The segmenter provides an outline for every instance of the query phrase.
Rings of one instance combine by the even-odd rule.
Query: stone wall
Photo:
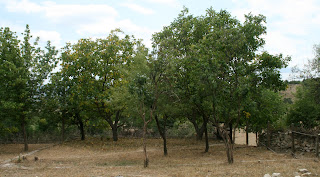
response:
[[[290,131],[275,131],[271,133],[270,140],[270,148],[276,151],[281,152],[285,152],[292,151],[292,136]],[[296,134],[295,132],[294,136],[295,148],[296,151],[307,152],[315,152],[316,138],[314,137],[304,135]],[[266,133],[263,133],[259,135],[259,139],[258,146],[266,146],[267,144],[267,137]]]

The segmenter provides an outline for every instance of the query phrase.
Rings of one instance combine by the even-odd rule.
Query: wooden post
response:
[[[316,147],[315,145],[316,151],[316,157],[319,157],[319,138],[320,134],[317,134],[316,137]]]
[[[292,123],[291,127],[291,131],[292,145],[292,153],[294,154],[295,153],[295,149],[294,136],[294,127]]]
[[[270,123],[268,120],[267,127],[267,148],[270,148]]]
[[[249,143],[248,130],[248,117],[246,120],[246,144],[248,147]]]

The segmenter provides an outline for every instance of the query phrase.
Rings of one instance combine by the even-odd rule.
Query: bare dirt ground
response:
[[[307,154],[303,156],[298,156],[298,159],[293,158],[290,154],[277,154],[269,151],[264,148],[240,145],[236,145],[234,153],[235,162],[231,165],[227,164],[226,154],[224,149],[224,145],[219,142],[210,142],[210,148],[208,153],[204,153],[204,142],[200,142],[192,139],[168,139],[168,156],[163,156],[162,143],[162,139],[147,139],[147,146],[150,162],[149,168],[143,168],[142,139],[134,139],[122,138],[118,142],[102,141],[100,139],[90,138],[85,141],[74,141],[50,147],[27,156],[27,160],[18,163],[16,159],[4,163],[4,159],[14,158],[22,151],[23,145],[0,145],[0,176],[69,176],[178,176],[263,176],[267,173],[271,174],[277,172],[284,176],[295,176],[295,172],[302,168],[306,168],[315,176],[320,175],[320,162],[314,156],[314,154]],[[48,145],[31,145],[32,149],[40,148]],[[34,157],[38,157],[40,159],[34,162]]]

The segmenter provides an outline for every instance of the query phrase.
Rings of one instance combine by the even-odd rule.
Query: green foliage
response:
[[[151,71],[150,66],[147,59],[147,49],[143,47],[145,46],[140,46],[140,47],[137,54],[133,59],[131,65],[130,63],[130,67],[127,68],[126,75],[127,73],[126,78],[128,81],[128,104],[129,108],[132,112],[132,113],[138,117],[142,116],[142,114],[146,114],[152,106],[154,102],[154,98],[152,85],[152,81],[150,77],[151,75]]]
[[[57,66],[57,50],[48,42],[44,51],[36,45],[38,38],[33,45],[28,25],[23,35],[24,39],[21,43],[15,33],[6,28],[0,30],[0,80],[1,111],[0,132],[15,132],[15,128],[29,119],[29,128],[30,132],[62,131],[62,127],[82,127],[92,133],[101,133],[108,129],[116,130],[120,125],[135,126],[140,126],[150,122],[156,114],[160,121],[160,126],[166,124],[176,130],[173,134],[185,134],[190,135],[194,133],[190,126],[200,129],[200,124],[205,125],[209,122],[217,124],[223,122],[225,126],[232,122],[236,127],[248,120],[254,132],[264,129],[268,121],[282,123],[285,105],[277,92],[287,86],[280,78],[280,69],[287,66],[290,58],[280,55],[272,55],[267,52],[257,53],[265,43],[263,36],[266,32],[266,18],[262,15],[255,16],[251,14],[245,15],[245,22],[241,22],[225,10],[216,11],[211,8],[207,9],[206,14],[202,16],[195,16],[189,13],[185,7],[174,21],[159,32],[154,34],[152,39],[153,49],[150,51],[132,36],[125,35],[118,29],[112,31],[106,38],[92,39],[81,39],[73,44],[68,43],[62,50],[59,60],[61,70],[53,74],[51,70]],[[314,95],[315,106],[320,102],[320,94],[318,85],[314,84],[305,94]],[[299,112],[298,106],[294,106],[295,110]],[[301,100],[307,95],[301,94]],[[307,110],[316,109],[308,106]]]
[[[45,51],[40,48],[36,48],[39,38],[35,39],[34,45],[31,43],[32,39],[31,33],[28,24],[24,33],[22,33],[23,37],[23,42],[19,41],[17,35],[8,28],[0,28],[0,77],[1,81],[0,86],[0,106],[1,110],[0,115],[2,117],[1,122],[4,127],[18,127],[21,125],[25,127],[28,119],[32,119],[39,110],[39,106],[38,104],[43,93],[42,87],[44,83],[57,63],[55,59],[57,52],[51,45],[49,41]],[[22,134],[26,135],[25,130]]]
[[[284,102],[282,101],[282,97],[277,93],[271,90],[267,89],[263,89],[259,94],[255,95],[253,95],[250,103],[246,105],[244,109],[248,111],[251,115],[249,119],[249,123],[250,123],[249,129],[253,132],[261,132],[261,131],[266,129],[269,121],[270,125],[272,125],[276,126],[277,123],[281,124],[282,123],[285,116],[286,110],[286,106]]]
[[[284,98],[283,102],[287,104],[293,104],[293,102],[291,98]]]
[[[289,81],[288,84],[300,84],[302,82],[300,81]]]
[[[196,133],[191,122],[187,121],[186,121],[182,123],[180,121],[176,121],[173,125],[173,127],[169,128],[167,133],[169,137],[183,137],[187,138],[194,137],[195,133]]]
[[[300,78],[308,78],[301,82],[302,87],[299,87],[296,94],[297,99],[290,110],[288,116],[288,124],[293,124],[297,126],[302,126],[306,128],[313,128],[320,125],[320,119],[319,115],[320,111],[319,103],[320,105],[320,80],[319,76],[320,60],[320,48],[319,44],[314,46],[315,56],[313,59],[309,61],[307,67],[300,71],[297,67],[295,72],[298,74]]]
[[[171,88],[179,100],[180,117],[189,117],[189,120],[196,123],[203,121],[199,117],[211,117],[216,123],[225,122],[225,126],[230,122],[239,123],[242,117],[241,113],[245,108],[254,103],[251,101],[252,95],[261,96],[272,96],[263,89],[270,89],[276,91],[285,88],[285,84],[280,78],[280,69],[286,66],[290,58],[283,58],[281,54],[276,56],[271,55],[265,52],[259,55],[256,54],[257,50],[265,44],[264,40],[261,35],[266,34],[265,17],[261,15],[255,16],[249,14],[245,16],[246,20],[242,25],[238,19],[232,17],[230,13],[224,10],[218,12],[210,8],[207,12],[205,16],[196,17],[188,14],[188,9],[184,9],[174,21],[168,26],[163,28],[162,32],[154,34],[154,47],[156,50],[158,58],[165,59],[173,69],[168,71],[174,72],[171,79],[175,85]],[[266,110],[260,117],[267,121],[273,115]],[[270,100],[257,100],[262,103]],[[282,99],[276,99],[277,102]],[[262,121],[261,124],[266,123]]]
[[[125,92],[123,85],[127,82],[123,72],[123,68],[131,63],[132,57],[134,53],[134,47],[137,42],[134,38],[126,35],[124,38],[119,37],[122,32],[117,29],[110,33],[108,37],[94,40],[90,39],[80,39],[76,44],[66,44],[60,58],[62,70],[54,76],[51,86],[53,95],[52,98],[56,100],[56,105],[59,106],[59,111],[64,119],[71,119],[74,124],[83,125],[89,125],[98,128],[102,128],[96,124],[100,122],[100,118],[108,123],[112,129],[117,129],[117,124],[122,116],[121,112],[127,107],[123,97],[119,94]]]
[[[19,41],[15,33],[8,28],[0,28],[0,51],[1,49],[0,55],[1,59],[0,62],[0,74],[1,84],[0,88],[1,100],[0,105],[1,109],[1,113],[2,120],[15,119],[19,118],[13,113],[23,108],[24,104],[21,99],[25,98],[25,91],[23,90],[25,86],[25,81],[24,77],[26,77],[25,73],[24,62],[21,57],[21,54],[19,45]],[[14,120],[11,121],[14,122]]]
[[[317,102],[319,98],[316,96],[319,92],[320,91],[316,88],[319,83],[318,79],[312,79],[308,80],[305,80],[302,85],[302,87],[299,87],[297,91],[296,96],[297,99],[290,110],[288,116],[288,125],[293,124],[298,127],[302,126],[306,128],[312,128],[319,125],[320,121],[320,110],[319,103]]]

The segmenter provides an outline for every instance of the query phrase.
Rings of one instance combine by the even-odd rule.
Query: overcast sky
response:
[[[265,50],[273,54],[277,54],[281,53],[292,57],[289,67],[282,70],[282,75],[284,79],[289,79],[290,68],[297,65],[301,66],[314,57],[313,44],[320,44],[320,0],[89,0],[55,0],[50,1],[30,0],[0,0],[0,27],[9,27],[14,31],[20,33],[24,31],[26,24],[30,24],[30,29],[34,36],[39,36],[42,41],[51,40],[54,45],[58,47],[63,47],[66,42],[74,42],[81,38],[95,37],[106,37],[112,29],[120,28],[127,34],[133,34],[137,38],[142,38],[147,46],[150,47],[151,43],[150,39],[152,34],[161,30],[163,26],[169,25],[177,16],[185,5],[192,15],[204,15],[206,9],[212,6],[216,10],[225,9],[240,20],[244,20],[244,14],[251,12],[255,15],[262,14],[267,17],[267,25],[266,46],[261,50]]]

